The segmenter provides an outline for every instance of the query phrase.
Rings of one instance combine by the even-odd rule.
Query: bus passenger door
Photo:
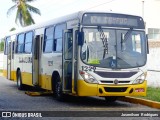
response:
[[[7,79],[11,79],[11,52],[12,54],[11,49],[11,42],[8,42],[8,46],[7,50],[8,48],[7,52],[8,50],[7,59]]]
[[[40,35],[36,35],[36,37],[33,43],[33,47],[34,45],[33,49],[32,64],[33,62],[32,71],[33,71],[32,74],[33,85],[38,85],[39,79],[39,64],[41,49],[41,44],[42,36]]]
[[[62,81],[63,90],[64,92],[68,92],[71,93],[72,91],[72,70],[73,66],[72,68],[73,63],[72,65],[73,50],[73,31],[71,30],[65,30],[64,33],[63,48],[63,62],[62,60],[63,64],[62,62],[63,66],[63,81],[62,79],[63,83]]]

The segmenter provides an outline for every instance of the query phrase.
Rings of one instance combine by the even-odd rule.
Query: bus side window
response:
[[[56,51],[57,39],[54,39],[54,42],[53,51]]]
[[[62,42],[63,30],[67,29],[66,28],[66,24],[59,24],[61,25],[57,25],[55,28],[55,35],[54,42],[54,46],[53,50],[57,52],[62,52]]]
[[[16,51],[16,53],[23,53],[24,47],[24,33],[20,34],[19,34],[17,38]]]
[[[8,55],[8,47],[9,41],[12,39],[9,37],[7,37],[5,43],[5,49],[4,54],[7,55]]]
[[[31,53],[32,51],[32,44],[33,36],[33,32],[27,32],[25,38],[25,43],[24,52],[27,53]]]
[[[54,27],[52,26],[48,28],[46,28],[45,33],[44,37],[45,35],[44,39],[43,52],[47,53],[51,53],[52,52],[53,44],[53,33]]]

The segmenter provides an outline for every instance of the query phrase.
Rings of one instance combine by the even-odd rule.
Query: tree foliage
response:
[[[18,24],[19,22],[22,27],[27,26],[33,24],[35,24],[35,22],[33,18],[32,17],[31,13],[33,13],[41,15],[40,10],[28,4],[29,3],[33,2],[34,1],[36,0],[13,0],[11,1],[15,3],[15,5],[14,5],[10,8],[8,9],[7,14],[8,15],[10,15],[11,12],[16,9],[17,10],[16,14],[15,23],[16,23]]]
[[[4,51],[4,40],[1,40],[0,43],[0,52],[3,51]]]
[[[10,31],[13,31],[17,29],[13,27],[13,28],[10,29]]]

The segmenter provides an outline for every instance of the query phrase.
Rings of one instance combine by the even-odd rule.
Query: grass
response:
[[[155,101],[160,102],[160,88],[150,87],[148,87],[147,90],[147,96],[143,97],[139,97],[141,98]]]
[[[0,73],[2,73],[4,71],[0,69]]]

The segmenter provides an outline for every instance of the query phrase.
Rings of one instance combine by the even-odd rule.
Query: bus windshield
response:
[[[95,66],[100,67],[116,69],[120,69],[140,67],[146,64],[146,56],[147,58],[146,47],[145,35],[144,31],[140,31],[131,29],[115,29],[101,28],[103,32],[103,39],[100,30],[96,28],[83,28],[84,34],[85,34],[84,39],[84,43],[81,49],[81,58],[84,63]],[[104,38],[106,43],[107,46],[104,46]],[[103,50],[106,49],[107,47],[107,50]]]

